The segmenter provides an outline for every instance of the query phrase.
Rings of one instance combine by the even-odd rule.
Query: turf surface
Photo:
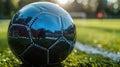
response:
[[[101,19],[103,20],[95,19],[74,19],[77,29],[77,41],[80,42],[84,44],[88,44],[93,47],[97,47],[103,50],[106,50],[111,52],[115,52],[116,54],[120,54],[120,45],[119,47],[120,41],[120,20],[118,19]],[[61,62],[60,66],[67,67],[73,66],[78,67],[99,67],[97,66],[102,67],[118,67],[120,66],[119,62],[115,62],[109,58],[108,57],[104,57],[98,54],[88,54],[84,52],[79,51],[75,49],[74,49],[72,53],[68,56],[68,58],[62,62]],[[7,31],[9,23],[9,20],[0,20],[0,67],[19,67],[21,63],[12,53],[9,48],[7,41]],[[58,67],[57,65],[56,67]]]

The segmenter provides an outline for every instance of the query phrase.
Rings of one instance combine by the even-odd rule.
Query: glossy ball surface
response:
[[[32,3],[28,5],[27,5],[20,10],[15,14],[11,20],[8,30],[8,42],[11,49],[14,54],[23,62],[35,65],[50,64],[54,64],[59,63],[65,59],[70,53],[74,47],[74,46],[76,39],[76,33],[75,24],[74,24],[72,19],[70,15],[63,9],[57,5],[52,3],[46,2],[34,2],[36,3]]]

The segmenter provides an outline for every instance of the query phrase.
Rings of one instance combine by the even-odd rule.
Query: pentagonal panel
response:
[[[12,26],[11,24],[11,27],[9,29],[8,35],[9,33],[8,37],[8,41],[12,50],[16,55],[20,55],[30,44],[31,43],[30,40],[29,35],[27,34],[29,34],[27,30],[24,26]]]
[[[36,21],[31,25],[31,35],[34,42],[35,43],[43,47],[48,48],[53,44],[54,44],[59,37],[60,37],[61,33],[61,25],[59,21],[59,18],[56,16],[46,13],[44,13],[40,14],[40,15]]]

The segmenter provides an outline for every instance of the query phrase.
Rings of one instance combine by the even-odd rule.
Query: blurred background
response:
[[[69,12],[72,16],[72,17],[79,18],[98,18],[98,16],[102,16],[104,18],[119,18],[120,16],[120,0],[0,0],[0,16],[1,20],[3,18],[9,18],[17,11],[25,5],[33,2],[42,1],[47,1],[55,3],[61,6]]]
[[[63,67],[72,67],[70,66],[77,67],[119,67],[120,65],[120,0],[0,0],[0,67],[18,67],[23,63],[15,57],[10,50],[7,40],[7,32],[10,21],[10,20],[14,14],[24,6],[30,3],[35,2],[51,2],[57,4],[62,7],[69,12],[69,13],[73,18],[74,21],[76,25],[77,35],[77,40],[75,48],[71,54],[60,64]],[[56,67],[58,67],[57,65]]]

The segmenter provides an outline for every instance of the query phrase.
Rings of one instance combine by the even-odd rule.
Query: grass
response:
[[[110,20],[106,19],[101,20],[95,19],[74,19],[77,29],[77,41],[78,41],[84,44],[88,44],[95,47],[99,47],[100,49],[107,50],[113,52],[120,53],[120,45],[119,47],[120,41],[120,22],[119,24],[120,20],[118,19],[111,19],[113,20],[109,19]],[[96,54],[87,54],[83,52],[79,51],[75,49],[74,49],[72,53],[62,62],[61,61],[61,66],[66,67],[74,66],[75,67],[99,67],[97,66],[102,67],[119,67],[120,65],[120,64],[113,61],[107,57],[104,57],[100,55]],[[20,66],[21,62],[12,54],[8,46],[7,39],[7,31],[9,23],[9,20],[0,20],[0,67],[16,67]]]
[[[75,20],[77,27],[77,31],[80,31],[78,32],[77,32],[77,36],[78,36],[77,40],[82,43],[87,44],[91,44],[93,46],[99,47],[106,50],[114,52],[120,52],[120,45],[119,47],[120,41],[120,22],[119,24],[120,20],[118,19],[114,19],[110,20],[112,19],[107,20],[103,19],[104,20],[89,19],[91,20],[82,20],[76,19],[78,20]]]
[[[7,32],[9,21],[10,20],[6,20],[4,21],[5,20],[0,20],[0,50],[3,50],[8,49],[7,36]]]

